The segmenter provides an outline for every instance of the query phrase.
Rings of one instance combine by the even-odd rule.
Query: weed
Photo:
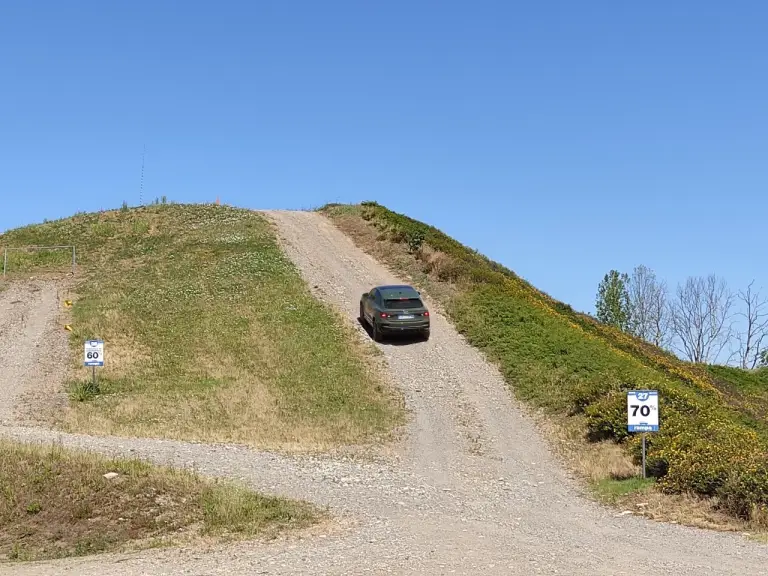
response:
[[[101,393],[101,390],[97,382],[96,384],[91,380],[86,381],[80,381],[71,383],[70,386],[69,396],[72,401],[79,402],[85,402],[93,399]]]

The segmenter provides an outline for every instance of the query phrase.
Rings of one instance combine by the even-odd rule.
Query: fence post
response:
[[[8,251],[7,246],[4,250],[4,254],[3,271],[3,275],[5,278],[6,273],[7,263],[7,257]]]
[[[76,248],[74,244],[72,247],[72,272],[74,276],[76,264]]]

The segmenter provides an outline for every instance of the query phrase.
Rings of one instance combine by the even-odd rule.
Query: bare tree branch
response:
[[[759,291],[753,292],[752,288],[754,281],[748,285],[746,291],[739,291],[737,298],[743,303],[743,310],[737,314],[744,318],[746,324],[742,332],[737,333],[738,349],[738,357],[740,365],[743,369],[754,369],[760,362],[764,342],[768,342],[768,298],[762,298]]]
[[[634,335],[663,348],[668,344],[669,336],[669,317],[667,303],[667,288],[665,283],[657,280],[655,273],[644,265],[640,265],[634,269],[628,285],[631,305],[631,331]]]
[[[732,331],[731,310],[734,299],[724,280],[720,280],[712,274],[706,277],[689,277],[683,286],[678,285],[675,298],[669,305],[671,331],[676,338],[676,348],[691,361],[698,363],[709,363],[715,361],[730,340]]]

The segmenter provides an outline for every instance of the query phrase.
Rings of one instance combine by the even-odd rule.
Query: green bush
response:
[[[406,233],[406,239],[408,246],[409,251],[413,253],[419,250],[423,243],[425,234],[420,230],[414,230]]]
[[[768,475],[768,458],[763,454],[751,461],[729,471],[725,481],[718,490],[718,495],[724,509],[732,514],[764,525],[768,525]]]

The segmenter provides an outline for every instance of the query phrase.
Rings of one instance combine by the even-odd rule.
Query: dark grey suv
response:
[[[430,337],[430,320],[429,311],[422,301],[420,293],[411,286],[407,285],[385,285],[375,287],[360,297],[360,320],[367,323],[371,326],[373,338],[377,342],[382,340],[383,336],[390,333],[415,333],[421,335],[425,341]]]

